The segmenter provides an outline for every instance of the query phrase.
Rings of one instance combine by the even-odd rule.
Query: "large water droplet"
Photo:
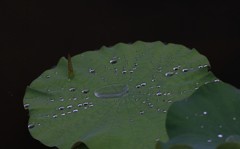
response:
[[[106,86],[101,88],[94,91],[94,95],[99,98],[112,98],[121,97],[127,94],[129,90],[128,85],[117,84],[113,84],[113,85]]]

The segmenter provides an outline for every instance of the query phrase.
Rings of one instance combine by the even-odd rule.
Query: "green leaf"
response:
[[[188,98],[184,100],[176,102],[170,107],[167,115],[166,124],[167,131],[170,138],[169,144],[176,144],[180,142],[182,143],[191,145],[195,149],[215,149],[217,145],[225,142],[240,142],[240,113],[239,109],[240,105],[240,91],[232,86],[225,83],[220,83],[216,84],[209,84],[201,86],[197,91]],[[223,146],[229,146],[227,145],[221,145]],[[219,147],[224,148],[226,147]]]
[[[56,67],[46,71],[35,80],[31,84],[27,89],[24,99],[24,107],[28,109],[30,114],[29,125],[29,130],[32,136],[48,146],[56,146],[63,149],[69,149],[78,142],[83,142],[91,149],[105,148],[106,149],[146,149],[155,148],[156,140],[167,140],[168,138],[165,127],[166,113],[172,102],[183,99],[189,96],[201,85],[219,81],[212,73],[208,71],[209,65],[208,60],[203,56],[198,53],[195,49],[191,50],[181,45],[171,44],[166,45],[161,42],[156,42],[148,43],[139,41],[132,44],[126,44],[120,43],[112,47],[103,47],[97,51],[89,51],[75,56],[67,61],[65,58],[61,58]]]

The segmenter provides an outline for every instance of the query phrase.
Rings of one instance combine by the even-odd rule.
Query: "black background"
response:
[[[171,1],[152,2],[114,1],[99,1],[59,2],[48,1],[48,2],[24,0],[21,1],[3,0],[0,3],[0,10],[1,16],[0,23],[2,26],[0,32],[2,38],[0,42],[1,56],[0,60],[1,68],[1,92],[3,91],[1,98],[1,111],[0,115],[1,121],[1,139],[0,148],[25,148],[29,149],[36,148],[48,148],[32,138],[27,130],[28,113],[23,109],[22,102],[26,86],[45,70],[50,68],[56,64],[60,57],[65,56],[69,53],[72,55],[78,54],[84,51],[97,49],[104,45],[111,46],[119,42],[123,42],[130,43],[138,40],[149,41],[155,41],[159,40],[168,43],[177,43],[182,44],[190,48],[195,48],[201,53],[208,57],[215,75],[222,80],[240,88],[239,70],[240,58],[239,50],[240,36],[240,11],[237,3],[213,1],[207,3],[194,1],[191,3],[186,3],[182,1],[175,2]]]

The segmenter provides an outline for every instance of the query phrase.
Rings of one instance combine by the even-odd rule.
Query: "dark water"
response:
[[[212,70],[220,79],[240,88],[239,74],[240,54],[239,55],[240,32],[239,28],[240,24],[239,9],[237,9],[237,4],[229,3],[199,3],[195,2],[189,3],[169,3],[165,2],[159,3],[136,3],[108,1],[73,3],[57,3],[51,2],[45,3],[38,1],[6,1],[1,4],[3,8],[0,12],[3,16],[1,23],[3,26],[1,33],[2,38],[1,51],[1,78],[3,83],[1,83],[1,93],[3,93],[3,97],[1,97],[1,146],[11,148],[48,148],[43,145],[31,137],[27,129],[28,112],[24,110],[22,103],[22,99],[27,85],[45,70],[50,68],[55,65],[61,56],[66,56],[69,52],[72,56],[87,50],[99,49],[102,45],[110,46],[116,43],[121,42],[131,43],[137,40],[150,41],[160,40],[167,43],[169,42],[182,44],[188,47],[198,49],[199,52],[207,56],[212,66]]]

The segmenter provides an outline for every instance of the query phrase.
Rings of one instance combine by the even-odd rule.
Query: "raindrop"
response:
[[[145,82],[141,83],[141,86],[146,86],[146,84],[148,83]]]
[[[179,70],[180,66],[176,66],[178,67],[174,67],[173,70],[175,71]]]
[[[117,60],[115,56],[114,58],[109,61],[111,65],[112,64],[116,64],[117,62]]]
[[[70,93],[71,92],[73,92],[77,89],[73,88],[69,88]]]
[[[220,82],[220,80],[219,79],[215,79],[214,82]]]
[[[160,91],[156,93],[157,96],[161,96],[162,94]]]
[[[28,104],[24,104],[24,109],[28,109],[30,105]]]
[[[74,106],[70,105],[69,105],[68,104],[67,109],[70,109]]]
[[[124,70],[123,69],[122,74],[126,74],[127,72],[128,71]]]
[[[59,116],[55,114],[54,116],[53,114],[53,118],[57,118]]]
[[[144,111],[141,111],[139,112],[141,116],[142,115],[144,114]]]
[[[60,115],[64,116],[67,114],[63,113]]]
[[[106,86],[101,88],[94,91],[94,95],[99,98],[112,98],[121,97],[127,94],[129,90],[128,85],[114,84],[112,85]]]
[[[75,113],[78,112],[78,109],[75,109],[71,112]]]
[[[164,74],[166,75],[164,76],[169,77],[174,75],[174,72],[168,72]]]
[[[208,139],[207,142],[210,143],[213,141],[210,139]]]
[[[202,67],[208,67],[210,66],[206,64]]]
[[[142,86],[140,85],[136,85],[136,88],[140,88]]]
[[[204,67],[201,65],[198,66],[199,70],[200,69]]]
[[[95,70],[91,68],[89,68],[89,73],[95,73]]]
[[[89,103],[89,107],[93,107],[94,105],[91,103]]]
[[[61,97],[60,98],[59,100],[61,101],[64,101],[65,99]]]
[[[218,134],[217,136],[218,138],[222,138],[224,136],[222,134]]]
[[[28,127],[30,129],[34,128],[36,126],[33,124],[29,124]]]
[[[86,102],[85,102],[84,101],[83,106],[86,106],[90,103]]]
[[[64,110],[64,107],[62,106],[57,109],[61,110]]]
[[[205,115],[209,114],[205,111],[202,113]]]
[[[185,68],[186,69],[182,69],[182,72],[188,72],[189,70]]]
[[[80,103],[79,105],[78,103],[78,107],[82,107],[84,105]]]
[[[86,94],[90,91],[88,89],[84,89],[83,91],[82,89],[82,93]]]
[[[168,111],[166,110],[161,111],[164,113],[165,113]]]

